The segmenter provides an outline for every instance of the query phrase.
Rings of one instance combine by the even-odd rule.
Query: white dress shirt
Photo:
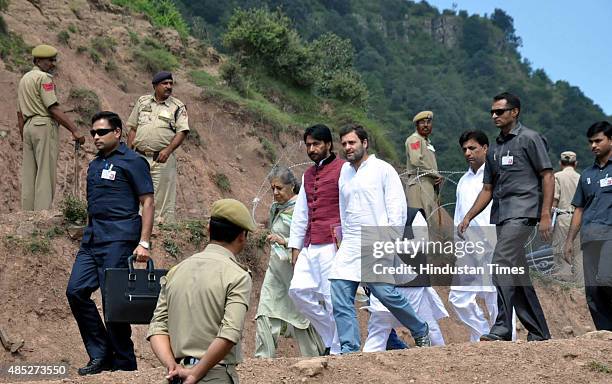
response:
[[[290,235],[287,246],[289,248],[293,248],[299,250],[303,249],[304,240],[308,225],[309,217],[307,199],[304,184],[304,176],[302,176],[302,182],[294,208],[290,230]]]
[[[372,154],[356,169],[348,162],[343,165],[339,179],[339,201],[342,229],[342,241],[339,249],[329,278],[356,281],[361,281],[361,226],[394,226],[403,228],[407,218],[407,206],[403,187],[398,174],[391,165]]]

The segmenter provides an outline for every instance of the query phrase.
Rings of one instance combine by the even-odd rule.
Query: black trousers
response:
[[[512,322],[513,308],[521,322],[528,331],[528,340],[532,341],[550,339],[550,333],[538,298],[529,276],[529,271],[524,247],[535,226],[535,219],[510,219],[496,226],[497,242],[491,264],[496,264],[500,267],[522,267],[524,272],[520,274],[504,273],[495,273],[501,269],[493,270],[493,282],[497,289],[498,299],[498,315],[490,333],[497,335],[507,340],[511,340],[512,334]]]
[[[130,324],[118,323],[103,323],[96,306],[91,297],[92,293],[104,284],[104,272],[106,268],[127,267],[127,258],[137,246],[138,242],[118,241],[113,243],[95,244],[82,244],[73,266],[66,291],[67,298],[74,317],[77,323],[81,336],[90,359],[103,358],[112,363],[112,368],[122,370],[136,370],[137,366],[131,334]]]
[[[588,242],[583,244],[583,262],[585,282],[585,291],[587,304],[596,329],[612,331],[612,240],[606,241],[596,241]]]

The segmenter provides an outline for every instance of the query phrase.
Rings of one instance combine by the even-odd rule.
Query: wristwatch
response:
[[[142,247],[148,250],[150,249],[150,243],[146,241],[142,240],[138,243],[141,247]]]

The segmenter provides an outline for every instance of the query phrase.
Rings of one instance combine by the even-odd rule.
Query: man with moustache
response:
[[[415,125],[415,132],[407,138],[405,144],[407,161],[406,166],[409,179],[407,183],[406,190],[408,201],[410,206],[416,208],[421,208],[425,211],[426,219],[431,223],[431,215],[437,207],[438,193],[438,189],[443,180],[442,176],[438,173],[435,150],[429,139],[433,129],[433,112],[429,111],[421,111],[414,116],[413,121]]]
[[[78,128],[59,107],[53,76],[56,70],[57,56],[58,52],[56,48],[43,44],[35,47],[32,51],[34,67],[22,77],[19,83],[17,111],[18,125],[23,144],[23,154],[21,184],[21,197],[22,209],[29,211],[51,209],[55,191],[57,162],[59,153],[58,130],[58,124],[64,125],[71,133],[73,140],[81,144],[85,142],[84,136],[78,132]]]
[[[339,203],[342,228],[342,242],[336,256],[330,275],[333,311],[343,354],[360,351],[360,332],[357,320],[354,301],[357,288],[362,281],[399,322],[410,330],[417,346],[430,346],[428,324],[417,316],[408,299],[399,292],[394,283],[387,281],[388,275],[379,278],[362,276],[362,271],[368,271],[367,267],[362,270],[362,264],[367,265],[375,260],[372,254],[362,255],[362,233],[367,225],[383,232],[392,227],[403,229],[407,218],[407,208],[405,195],[399,175],[391,165],[366,152],[369,144],[367,131],[361,125],[349,124],[340,130],[340,140],[348,161],[343,165],[339,180]]]
[[[517,272],[493,273],[493,281],[498,293],[498,317],[488,333],[480,337],[481,341],[512,340],[512,314],[514,309],[518,317],[528,331],[527,341],[538,341],[550,339],[550,333],[537,295],[530,278],[524,247],[533,231],[534,226],[539,222],[539,232],[544,241],[550,241],[552,230],[551,214],[554,188],[554,179],[551,162],[548,156],[546,139],[540,134],[524,126],[519,120],[521,109],[520,99],[515,95],[505,92],[494,97],[491,112],[492,119],[501,132],[487,153],[483,181],[483,187],[474,203],[457,228],[459,235],[463,234],[472,220],[486,208],[492,200],[491,223],[496,225],[497,242],[491,263],[509,269],[514,267]]]
[[[497,316],[497,290],[491,283],[488,276],[477,276],[471,279],[465,276],[456,276],[449,294],[449,302],[462,322],[467,325],[470,330],[470,342],[478,342],[481,336],[488,332]],[[454,217],[454,224],[458,225],[472,206],[482,188],[486,156],[490,142],[483,131],[466,131],[460,136],[459,141],[464,156],[469,165],[468,169],[458,182],[456,190],[456,203]],[[457,257],[457,264],[479,267],[484,267],[491,262],[492,253],[496,240],[494,230],[495,226],[490,224],[491,208],[490,202],[483,211],[473,219],[468,232],[470,236],[464,240],[475,244],[480,241],[485,251],[477,255],[475,251]],[[477,302],[479,297],[483,300],[488,313],[487,317]],[[513,340],[516,339],[515,327],[513,323]],[[456,241],[465,241],[460,239]]]
[[[185,105],[179,100],[171,95],[174,83],[172,73],[166,71],[162,71],[153,76],[152,82],[155,93],[142,96],[137,101],[127,122],[129,129],[127,144],[146,159],[150,166],[155,192],[155,205],[156,209],[155,222],[160,223],[175,222],[177,164],[174,152],[183,142],[189,131],[188,118]]]
[[[104,271],[108,268],[128,268],[127,257],[134,254],[137,262],[146,262],[149,257],[149,242],[153,224],[154,206],[153,187],[148,164],[144,159],[121,142],[122,122],[117,114],[105,110],[93,115],[91,134],[98,152],[97,156],[90,162],[87,175],[88,224],[84,231],[81,246],[76,256],[66,291],[68,301],[90,359],[86,366],[78,369],[78,375],[96,374],[106,370],[136,370],[137,366],[130,325],[125,323],[103,323],[91,294],[100,287],[103,293]],[[138,213],[142,205],[142,218]]]
[[[575,208],[572,218],[568,235],[564,247],[564,258],[571,266],[574,256],[574,241],[579,230],[581,234],[581,243],[583,254],[583,265],[586,300],[596,329],[612,331],[612,259],[610,251],[612,247],[612,124],[606,121],[600,121],[588,128],[587,135],[591,148],[595,156],[595,161],[593,165],[582,172],[572,203]]]
[[[298,309],[313,325],[319,334],[326,348],[325,353],[338,354],[340,350],[332,308],[329,273],[337,251],[332,232],[340,225],[339,197],[338,180],[342,166],[345,162],[333,153],[332,135],[330,129],[321,123],[306,129],[303,136],[308,156],[314,163],[303,175],[302,185],[295,205],[288,244],[288,248],[292,248],[292,262],[294,266],[294,274],[289,290],[289,295]]]

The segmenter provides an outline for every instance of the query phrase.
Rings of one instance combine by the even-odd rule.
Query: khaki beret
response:
[[[414,116],[413,121],[415,123],[419,121],[420,120],[428,118],[429,119],[433,119],[433,112],[431,111],[421,111]]]
[[[214,202],[211,211],[211,218],[222,218],[242,228],[252,232],[256,230],[257,226],[252,218],[250,213],[245,205],[239,201],[234,199],[222,199]]]
[[[32,56],[36,58],[51,58],[56,56],[58,52],[57,49],[52,46],[43,44],[36,46],[32,51]]]
[[[560,156],[560,160],[568,162],[575,162],[576,160],[576,153],[572,151],[564,151],[566,152],[562,152]]]

